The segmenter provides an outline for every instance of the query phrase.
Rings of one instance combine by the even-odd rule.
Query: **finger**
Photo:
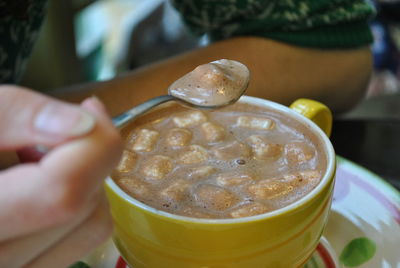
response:
[[[94,206],[87,213],[83,211],[75,216],[71,221],[62,225],[41,231],[35,233],[10,240],[4,241],[0,244],[0,267],[22,267],[40,255],[59,241],[65,236],[86,220],[92,214],[96,207]],[[95,203],[97,207],[99,204],[98,199]]]
[[[40,163],[42,168],[49,174],[63,174],[64,181],[69,185],[61,185],[63,189],[68,186],[71,199],[70,201],[72,206],[79,200],[79,196],[85,197],[95,190],[94,186],[102,187],[102,182],[111,172],[118,162],[122,151],[122,141],[118,132],[112,124],[111,120],[107,115],[100,102],[95,98],[90,98],[83,103],[84,108],[96,117],[97,124],[92,134],[86,137],[72,141],[65,145],[57,147],[43,157]],[[55,188],[60,188],[59,185],[54,185]]]
[[[35,146],[31,147],[26,147],[19,150],[17,152],[18,157],[21,163],[36,162],[40,160],[48,151],[47,148],[43,148],[43,146]],[[107,116],[108,114],[105,107],[103,105],[96,97],[92,97],[83,101],[81,105],[81,107],[89,111],[96,113],[96,112],[103,113],[104,116]],[[43,150],[40,149],[45,149]]]
[[[105,116],[109,118],[109,114],[106,108],[103,104],[96,96],[92,96],[91,98],[88,98],[83,101],[81,105],[84,108],[90,111],[95,112],[101,113]]]
[[[28,268],[57,267],[67,267],[72,263],[77,261],[84,257],[97,246],[106,240],[111,235],[112,227],[112,223],[107,204],[104,198],[102,203],[86,221],[75,229],[56,244],[54,245],[36,259],[26,266]]]
[[[42,144],[40,145],[52,146],[72,137],[77,137],[86,134],[92,129],[95,124],[95,120],[87,111],[76,105],[66,103],[22,88],[10,86],[0,86],[0,113],[1,117],[0,126],[0,148],[13,150],[32,145]]]
[[[55,148],[44,156],[38,164],[26,164],[17,166],[0,173],[0,203],[3,207],[0,211],[0,241],[15,236],[29,233],[67,221],[81,210],[88,206],[91,195],[102,186],[103,179],[109,174],[118,161],[122,150],[121,138],[109,119],[93,100],[88,102],[93,105],[91,112],[96,118],[97,124],[91,133],[81,138],[69,141]]]

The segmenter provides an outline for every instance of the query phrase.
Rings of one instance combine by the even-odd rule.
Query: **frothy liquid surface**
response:
[[[123,135],[126,140],[126,147],[121,162],[112,177],[121,188],[134,198],[154,208],[180,215],[202,218],[237,218],[261,214],[287,206],[306,195],[317,186],[326,170],[326,159],[318,140],[310,130],[282,114],[253,105],[238,103],[216,111],[203,111],[193,110],[176,105],[169,106],[153,112],[141,118],[123,130]]]
[[[215,61],[199,66],[191,72],[174,82],[169,89],[169,94],[193,104],[204,106],[217,106],[229,104],[233,102],[239,98],[247,87],[249,80],[249,71],[246,66],[239,62],[231,60],[222,59],[222,60]]]

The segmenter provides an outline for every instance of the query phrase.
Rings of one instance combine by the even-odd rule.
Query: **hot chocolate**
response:
[[[201,218],[236,218],[257,215],[284,207],[302,198],[318,185],[326,169],[326,157],[321,151],[319,141],[306,127],[278,112],[254,105],[241,103],[236,104],[214,111],[204,111],[194,110],[174,104],[155,110],[140,118],[122,131],[126,141],[126,148],[120,163],[112,177],[121,188],[136,199],[154,208],[175,214]]]
[[[192,71],[176,81],[169,87],[169,94],[193,104],[208,107],[214,107],[232,103],[240,97],[247,88],[250,77],[250,73],[247,67],[243,64],[233,60],[223,59],[204,64],[197,67]]]

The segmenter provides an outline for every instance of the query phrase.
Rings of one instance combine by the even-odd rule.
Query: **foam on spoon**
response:
[[[173,83],[169,88],[169,94],[175,97],[183,100],[194,105],[206,107],[213,107],[224,106],[232,103],[239,99],[246,89],[249,82],[250,73],[247,67],[238,61],[223,59],[204,64],[199,66]]]

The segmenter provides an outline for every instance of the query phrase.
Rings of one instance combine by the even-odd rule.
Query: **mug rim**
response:
[[[327,160],[327,165],[326,170],[319,184],[306,195],[298,200],[284,207],[268,212],[252,216],[236,218],[219,219],[200,218],[178,215],[157,209],[143,203],[129,195],[118,186],[109,175],[104,182],[120,197],[132,205],[158,216],[169,218],[169,219],[187,222],[205,224],[228,224],[252,222],[276,217],[293,211],[307,203],[318,195],[327,185],[330,181],[334,179],[334,175],[336,166],[336,156],[331,142],[322,129],[311,120],[292,109],[288,107],[278,103],[264,99],[244,95],[237,101],[240,102],[260,106],[265,106],[289,116],[293,119],[300,122],[311,131],[321,141]]]

